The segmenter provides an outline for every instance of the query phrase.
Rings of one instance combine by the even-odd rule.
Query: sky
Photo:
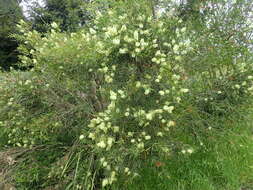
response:
[[[21,4],[21,6],[23,10],[25,16],[28,17],[29,17],[29,11],[28,11],[30,6],[33,5],[31,4],[36,2],[39,3],[42,7],[43,3],[43,0],[23,0]]]

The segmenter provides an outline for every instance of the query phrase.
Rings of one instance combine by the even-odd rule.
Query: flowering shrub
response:
[[[139,162],[133,162],[146,154],[148,155],[152,152],[159,154],[169,155],[171,151],[170,131],[176,124],[176,118],[173,114],[184,95],[189,91],[180,80],[180,71],[184,68],[180,68],[179,64],[174,65],[170,62],[180,61],[191,50],[190,45],[190,41],[186,36],[186,28],[178,29],[175,31],[171,31],[172,23],[156,22],[150,17],[142,15],[133,20],[126,14],[121,17],[119,21],[113,20],[116,17],[113,12],[109,12],[108,15],[112,24],[106,23],[107,26],[102,26],[103,33],[99,34],[92,28],[89,34],[97,37],[97,42],[106,49],[105,56],[108,54],[114,59],[102,64],[98,71],[103,73],[105,84],[105,94],[108,104],[107,108],[98,114],[91,122],[88,126],[91,129],[80,137],[80,140],[89,138],[94,145],[93,152],[100,156],[99,163],[106,171],[106,176],[102,183],[103,186],[110,184],[117,179],[117,175],[138,175],[131,170]],[[166,35],[169,30],[182,38],[179,39],[170,39]],[[183,50],[183,54],[178,52],[179,48]],[[99,17],[95,22],[100,23]],[[174,20],[174,24],[181,21]],[[136,26],[129,24],[134,22]]]
[[[134,8],[130,11],[126,9],[119,2],[116,7],[104,12],[97,12],[93,25],[87,29],[71,34],[60,33],[57,24],[53,23],[51,32],[43,36],[35,31],[29,32],[24,23],[19,26],[24,33],[24,37],[19,38],[25,42],[19,49],[23,52],[22,64],[34,66],[26,80],[17,75],[14,81],[8,83],[11,87],[2,85],[0,90],[5,94],[1,99],[1,109],[0,120],[8,135],[7,146],[31,147],[45,144],[53,140],[62,142],[69,145],[76,145],[73,139],[79,138],[78,147],[75,153],[86,151],[85,156],[81,161],[83,166],[87,171],[74,178],[87,187],[92,188],[93,184],[105,186],[110,185],[120,177],[133,177],[138,175],[138,168],[143,160],[150,158],[189,155],[197,151],[196,145],[186,144],[176,136],[184,132],[186,127],[193,130],[193,135],[199,136],[197,129],[201,127],[201,132],[212,129],[217,124],[213,121],[226,114],[231,114],[238,110],[238,106],[251,97],[253,89],[253,76],[250,56],[241,57],[243,53],[248,55],[247,49],[232,51],[235,44],[227,44],[223,41],[217,42],[212,38],[199,39],[198,35],[178,17],[162,17],[155,19],[147,7],[139,5],[140,13],[136,12]],[[53,170],[48,174],[49,178],[59,176],[70,181],[71,177],[60,173],[70,172],[73,166],[69,166],[69,171],[62,167]],[[62,135],[71,138],[70,142],[66,142]],[[81,155],[77,160],[79,165]],[[216,57],[218,53],[222,57]]]

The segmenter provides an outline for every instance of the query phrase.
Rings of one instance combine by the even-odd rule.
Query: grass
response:
[[[245,123],[243,124],[239,124],[226,133],[219,132],[214,135],[211,141],[208,139],[203,139],[203,147],[190,155],[184,155],[177,157],[171,157],[162,163],[161,167],[156,167],[153,161],[151,161],[144,165],[139,177],[137,177],[131,184],[127,184],[122,178],[119,182],[113,189],[114,190],[122,189],[131,190],[161,190],[159,189],[168,190],[253,190],[253,146],[252,123]],[[126,184],[123,189],[122,186],[124,183]]]

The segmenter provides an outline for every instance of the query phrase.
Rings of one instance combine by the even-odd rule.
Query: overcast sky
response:
[[[28,12],[29,8],[32,4],[32,3],[36,2],[40,4],[41,5],[43,5],[43,0],[23,0],[21,4],[23,11],[25,16],[28,17],[29,16]]]

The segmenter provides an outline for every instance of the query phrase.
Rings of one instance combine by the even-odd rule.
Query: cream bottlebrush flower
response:
[[[161,55],[161,51],[159,49],[155,54],[155,56],[160,56]]]
[[[81,140],[84,139],[84,135],[80,135],[79,139]]]
[[[143,21],[145,17],[144,15],[144,17],[141,15],[140,15],[136,18],[140,21]]]
[[[120,39],[113,39],[113,41],[112,41],[114,45],[119,45],[120,43]]]
[[[117,70],[116,69],[116,65],[113,65],[112,68],[113,71]]]
[[[27,85],[31,83],[31,80],[25,80],[27,81],[23,84]]]
[[[103,49],[104,47],[103,43],[101,42],[97,42],[96,45],[99,49]]]
[[[113,11],[109,10],[108,13],[109,15],[113,15]]]
[[[179,90],[183,93],[185,93],[189,92],[189,89],[184,89],[186,88]]]
[[[103,158],[100,158],[100,162],[103,163],[105,161],[105,157],[101,157]]]
[[[133,132],[128,132],[128,135],[129,137],[133,137]]]
[[[180,76],[175,74],[172,76],[173,81],[174,80],[179,80],[180,78]]]
[[[137,47],[138,47],[142,44],[140,42],[136,42],[135,45]]]
[[[106,161],[102,163],[102,166],[105,167],[108,165],[108,161],[107,163]]]
[[[118,90],[118,92],[120,95],[124,95],[124,91],[122,90]]]
[[[106,66],[101,69],[101,70],[103,73],[107,73],[108,71],[108,66],[107,68]]]
[[[140,41],[140,43],[142,46],[146,46],[148,44],[144,41],[143,37]]]
[[[239,89],[240,87],[241,86],[237,84],[236,83],[235,88]]]
[[[114,171],[112,171],[111,174],[111,178],[117,179],[114,177],[116,176],[116,172]]]
[[[186,27],[183,27],[181,30],[182,33],[186,32]]]
[[[140,53],[141,51],[141,49],[140,48],[136,48],[135,51],[136,53]]]
[[[125,173],[129,172],[129,168],[127,166],[124,170]]]
[[[89,133],[88,137],[92,139],[93,141],[95,138],[95,134],[93,133]]]
[[[189,148],[188,150],[187,148],[187,152],[190,154],[194,153],[193,152],[193,149]]]
[[[140,133],[144,136],[146,135],[146,132],[144,132]]]
[[[112,100],[116,100],[117,98],[117,94],[115,92],[111,91],[110,92],[110,99]]]
[[[169,126],[167,127],[175,126],[175,122],[173,121],[169,121],[167,125]]]
[[[107,145],[108,143],[109,147],[111,147],[114,141],[114,138],[110,137],[107,139]]]
[[[144,148],[144,143],[142,142],[138,144],[137,143],[137,148],[142,149]]]
[[[111,26],[113,27],[108,27],[107,30],[106,35],[109,36],[113,36],[117,34],[118,32],[117,27],[115,26]]]
[[[17,143],[15,144],[19,147],[23,146],[19,143]]]
[[[105,132],[107,131],[107,130],[106,126],[104,122],[100,123],[97,127],[98,128]]]
[[[115,107],[115,102],[111,102],[108,106],[108,110],[113,110]]]
[[[178,45],[174,45],[173,49],[174,53],[178,53],[179,47]]]
[[[119,51],[120,54],[124,54],[127,53],[128,50],[125,48],[120,48]]]
[[[113,82],[113,78],[109,77],[111,76],[106,75],[105,77],[105,81],[108,83],[112,83]]]
[[[162,63],[166,62],[166,59],[165,58],[161,58],[160,60]]]
[[[129,43],[132,42],[132,39],[126,35],[125,37],[124,35],[124,40]]]
[[[249,91],[253,91],[253,86],[247,89]]]
[[[105,148],[106,146],[105,142],[103,141],[99,141],[101,142],[97,143],[97,146],[101,148]]]
[[[92,28],[89,29],[89,30],[91,34],[96,34],[96,31]]]
[[[57,23],[54,22],[50,25],[54,28],[57,28],[58,27]]]
[[[172,113],[173,109],[174,111],[174,106],[169,106],[168,110],[166,110],[170,113]]]
[[[114,134],[115,133],[119,132],[119,127],[118,126],[114,126],[113,129]]]
[[[109,184],[109,180],[106,178],[102,180],[102,186],[104,187],[108,185]]]
[[[157,58],[155,57],[150,60],[155,63],[157,62]]]
[[[165,92],[163,91],[159,91],[159,94],[162,96],[166,95],[165,94]]]
[[[150,89],[145,89],[144,94],[147,95],[150,93]]]
[[[96,11],[96,19],[100,19],[98,18],[102,17],[102,13],[100,11]]]
[[[181,98],[180,97],[176,97],[176,100],[179,104],[181,102]]]
[[[127,95],[123,94],[121,96],[122,99],[126,98],[126,96]]]
[[[122,25],[121,30],[122,31],[126,31],[127,29],[126,25]]]
[[[146,119],[151,121],[153,118],[153,114],[152,113],[148,113],[147,115],[146,113]]]
[[[135,31],[134,32],[134,38],[137,42],[139,38],[139,34],[137,30]]]
[[[163,133],[162,132],[158,132],[157,135],[158,136],[162,137],[163,135]]]
[[[163,108],[164,110],[170,112],[168,113],[172,113],[173,109],[174,111],[174,106],[169,106],[165,105]]]
[[[169,47],[170,47],[170,44],[166,42],[164,42],[163,45]]]
[[[139,88],[141,87],[141,82],[139,81],[136,82],[136,87]]]

